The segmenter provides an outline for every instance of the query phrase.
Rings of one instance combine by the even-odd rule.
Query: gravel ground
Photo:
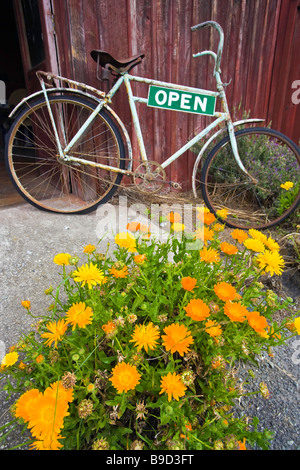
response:
[[[0,359],[19,338],[22,333],[30,330],[31,318],[24,314],[24,310],[21,306],[21,300],[30,299],[33,313],[37,314],[48,308],[48,300],[43,291],[51,285],[56,286],[60,279],[57,267],[53,262],[54,255],[60,252],[66,252],[80,256],[84,245],[98,243],[98,230],[101,225],[99,213],[95,212],[87,215],[67,216],[39,211],[28,204],[0,210]],[[300,369],[300,337],[290,339],[288,344],[274,350],[274,357],[267,356],[260,359],[258,368],[250,366],[255,371],[254,390],[261,381],[267,382],[271,397],[267,400],[258,397],[254,399],[243,398],[237,408],[238,413],[259,418],[262,429],[270,429],[275,433],[270,449],[283,450],[300,450],[300,422],[299,399]],[[0,428],[10,421],[9,407],[15,400],[6,401],[5,391],[0,390]],[[0,441],[0,449],[9,449],[27,440],[25,435],[21,435],[19,430],[14,430],[4,444]],[[285,292],[300,302],[300,290],[291,283],[288,278],[284,282]],[[247,370],[241,366],[241,376],[247,376]],[[100,243],[100,248],[106,246],[106,240]]]

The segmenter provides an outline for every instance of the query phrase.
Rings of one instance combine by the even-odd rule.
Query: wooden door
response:
[[[26,84],[27,91],[30,93],[37,91],[40,87],[36,74],[37,70],[52,71],[54,74],[59,72],[58,58],[56,48],[56,39],[52,6],[52,0],[14,0],[14,5],[18,32]]]

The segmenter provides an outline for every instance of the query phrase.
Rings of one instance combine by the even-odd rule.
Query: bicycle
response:
[[[267,127],[244,127],[264,121],[260,119],[246,119],[233,122],[230,115],[220,68],[224,39],[222,27],[214,21],[208,21],[191,27],[192,32],[207,26],[215,28],[219,35],[218,53],[208,50],[193,54],[194,59],[208,54],[214,61],[214,76],[216,83],[216,92],[131,75],[129,72],[143,60],[144,53],[122,61],[113,58],[108,52],[95,50],[90,53],[97,64],[97,78],[114,75],[114,84],[107,93],[90,86],[47,72],[37,71],[41,86],[41,90],[29,96],[16,106],[9,116],[15,118],[6,141],[6,162],[8,171],[17,189],[26,200],[38,208],[59,213],[86,213],[109,200],[119,186],[124,175],[132,177],[134,185],[142,192],[149,193],[159,191],[167,183],[165,168],[214,130],[213,135],[205,142],[195,161],[192,177],[192,189],[196,198],[202,195],[207,206],[215,215],[219,209],[226,209],[228,217],[218,215],[221,221],[231,227],[264,229],[280,223],[294,211],[300,202],[300,148],[283,134]],[[137,102],[153,107],[210,116],[213,121],[161,164],[148,160],[136,106]],[[124,83],[127,91],[128,100],[140,153],[138,166],[134,169],[131,143],[126,127],[110,105],[115,94]],[[133,95],[131,82],[149,84],[148,98]],[[209,153],[203,165],[204,155],[217,138],[217,143]],[[217,98],[221,103],[221,111],[216,111]],[[98,76],[101,67],[104,76]],[[222,123],[224,128],[216,130]]]

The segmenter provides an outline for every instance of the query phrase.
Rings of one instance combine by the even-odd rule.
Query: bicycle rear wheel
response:
[[[216,145],[208,156],[201,173],[201,189],[204,200],[209,209],[214,213],[221,209],[226,209],[228,213],[227,219],[223,220],[229,227],[245,229],[253,228],[260,229],[265,229],[281,223],[285,219],[300,205],[300,150],[289,138],[278,132],[267,128],[251,128],[240,130],[235,133],[240,157],[247,171],[256,181],[255,183],[240,169],[233,155],[229,137],[225,138]]]
[[[105,170],[84,164],[64,161],[60,158],[46,102],[42,98],[28,103],[16,118],[10,130],[6,145],[6,163],[8,171],[16,188],[27,201],[40,209],[60,213],[86,213],[92,211],[100,204],[110,199],[120,184],[122,177],[122,173]],[[102,109],[71,150],[69,155],[96,163],[100,163],[120,169],[125,169],[125,151],[121,131],[111,116],[108,110]],[[95,102],[81,97],[62,94],[48,98],[56,125],[62,148],[68,144],[96,107]]]

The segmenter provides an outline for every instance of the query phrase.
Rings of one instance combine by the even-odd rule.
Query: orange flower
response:
[[[222,242],[220,246],[221,251],[225,253],[225,254],[232,255],[238,253],[238,248],[233,245],[226,242]]]
[[[187,306],[188,307],[184,307],[185,311],[187,312],[186,315],[190,317],[194,320],[199,321],[205,320],[209,315],[210,314],[210,310],[206,303],[204,302],[200,299],[192,299]]]
[[[236,240],[240,243],[243,243],[248,237],[247,233],[242,230],[238,229],[234,229],[231,233],[232,238]]]
[[[186,386],[182,383],[180,375],[176,374],[175,372],[173,373],[169,372],[168,374],[161,379],[161,390],[159,393],[161,394],[165,392],[167,393],[169,403],[171,400],[173,396],[175,398],[174,399],[178,401],[180,397],[184,396],[186,388]]]
[[[128,364],[123,361],[123,362],[117,364],[112,370],[113,374],[111,378],[109,379],[112,383],[119,393],[125,392],[126,394],[129,390],[133,390],[140,381],[141,376],[138,372],[135,366]]]
[[[186,327],[177,323],[175,325],[174,323],[164,328],[164,332],[167,334],[162,336],[163,342],[166,350],[172,353],[178,352],[182,356],[190,350],[189,346],[193,343],[193,339]]]
[[[211,248],[204,247],[201,251],[200,249],[200,256],[201,260],[206,262],[209,263],[215,263],[219,261],[220,261],[219,253],[215,249]]]
[[[206,212],[205,214],[204,212],[204,224],[209,225],[213,223],[214,221],[215,223],[216,218],[214,214],[210,212]]]
[[[36,362],[39,363],[43,362],[44,360],[44,356],[40,354],[40,356],[39,354],[36,358]]]
[[[194,288],[196,285],[197,281],[196,279],[189,276],[187,277],[183,277],[181,281],[182,287],[186,290],[192,292]]]
[[[28,300],[24,300],[26,301],[21,301],[22,306],[26,309],[29,310],[31,305],[31,302]]]
[[[110,334],[114,332],[116,328],[115,324],[113,322],[109,321],[108,323],[103,325],[102,328],[102,329],[106,334]]]
[[[214,291],[220,300],[226,301],[230,301],[235,299],[237,297],[237,293],[235,288],[230,284],[226,282],[220,282],[214,286]]]
[[[135,232],[139,230],[140,228],[140,223],[138,222],[131,222],[127,224],[127,230],[132,231],[130,232]]]
[[[124,267],[120,269],[115,269],[117,268],[113,267],[110,269],[110,273],[111,273],[113,277],[118,278],[125,278],[128,274],[128,270],[127,266],[124,266]]]
[[[175,212],[171,211],[173,212],[171,212],[166,216],[168,220],[172,223],[176,223],[180,221],[181,219],[181,215],[179,213]]]
[[[245,447],[246,438],[244,438],[243,441],[238,441],[239,447],[238,451],[239,450],[247,450],[246,445]]]
[[[265,317],[260,315],[260,313],[256,311],[252,311],[254,312],[248,312],[247,317],[248,322],[251,327],[261,336],[268,339],[269,335],[267,333],[268,325],[267,321]]]
[[[140,255],[135,255],[134,258],[135,263],[138,264],[142,264],[146,259],[146,255],[144,254],[138,254]]]
[[[240,302],[236,302],[234,303],[230,301],[226,301],[224,308],[224,311],[225,315],[229,317],[231,321],[241,322],[245,321],[247,317],[248,311],[245,306],[243,306]]]
[[[220,325],[218,324],[213,320],[208,320],[205,324],[205,330],[209,335],[213,337],[218,336],[222,334],[222,330]]]

